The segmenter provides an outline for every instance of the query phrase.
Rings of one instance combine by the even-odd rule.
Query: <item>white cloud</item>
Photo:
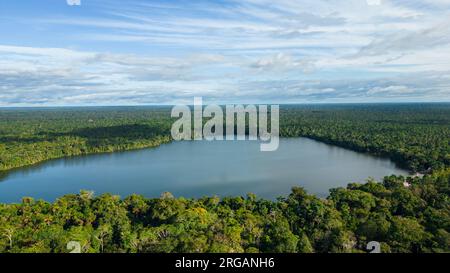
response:
[[[441,46],[448,46],[450,43],[450,21],[448,21],[423,30],[410,32],[406,31],[398,31],[375,40],[360,50],[359,55],[366,56],[387,54],[393,52],[407,52],[417,50],[429,50]]]
[[[366,0],[367,4],[370,6],[377,6],[381,5],[382,1],[380,0]]]
[[[414,93],[415,92],[406,86],[394,86],[380,87],[376,86],[378,87],[374,87],[367,91],[367,94],[370,95],[386,94],[391,95],[397,95]]]
[[[291,55],[283,53],[279,53],[274,55],[264,57],[259,59],[255,62],[249,65],[250,67],[256,69],[261,72],[267,71],[271,72],[275,71],[282,72],[286,70],[290,70],[294,69],[306,72],[313,69],[313,63],[308,60],[300,60],[296,59]]]
[[[199,4],[193,0],[182,6],[174,2],[161,3],[109,2],[107,6],[89,13],[79,13],[62,16],[15,18],[17,22],[39,27],[49,38],[39,44],[45,44],[49,40],[47,48],[0,45],[0,92],[2,105],[31,104],[128,104],[167,103],[183,100],[192,95],[204,95],[214,99],[282,100],[286,102],[307,100],[363,100],[369,97],[434,98],[438,96],[449,99],[450,43],[449,1],[443,0],[352,0],[333,2],[322,0],[232,0],[225,3],[211,2]],[[35,28],[25,29],[24,35],[28,37],[36,36]],[[67,48],[55,48],[54,44],[67,45]],[[102,2],[92,2],[101,7]]]

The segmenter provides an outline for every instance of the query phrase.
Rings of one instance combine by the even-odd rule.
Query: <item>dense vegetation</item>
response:
[[[281,106],[281,135],[287,137],[304,136],[356,150],[388,157],[411,170],[426,173],[424,177],[386,177],[382,183],[351,184],[346,188],[332,189],[327,200],[308,195],[302,188],[294,188],[289,196],[276,201],[262,200],[251,194],[246,197],[207,197],[196,199],[175,198],[166,192],[161,198],[149,199],[136,195],[121,199],[117,196],[106,194],[95,198],[91,192],[84,191],[77,195],[64,196],[52,203],[24,198],[22,204],[0,204],[0,252],[67,252],[66,245],[68,241],[79,241],[84,252],[364,252],[368,241],[380,241],[384,252],[450,252],[450,152],[449,148],[450,130],[450,104],[388,104],[374,105]],[[0,170],[7,170],[59,157],[157,146],[170,141],[170,129],[172,122],[169,107],[101,107],[95,108],[0,109]]]
[[[351,149],[389,157],[401,165],[415,171],[422,171],[440,169],[450,164],[450,104],[371,104],[373,105],[289,106],[282,106],[280,115],[281,135],[286,137],[305,136]],[[170,107],[101,107],[91,108],[11,109],[0,110],[0,171],[36,163],[44,160],[75,155],[133,149],[156,146],[170,141],[170,129],[173,121],[170,117]]]
[[[150,108],[128,107],[82,108],[14,109],[8,109],[0,110],[0,170],[5,170],[37,163],[49,159],[59,158],[68,156],[144,148],[157,146],[170,141],[170,130],[172,122],[170,118],[170,108],[154,107]]]
[[[341,188],[331,190],[330,196],[325,200],[309,195],[302,188],[294,188],[288,198],[280,198],[277,202],[258,199],[250,193],[247,198],[237,197],[222,198],[212,197],[193,199],[175,198],[167,192],[157,199],[149,199],[136,195],[121,199],[117,196],[106,194],[95,198],[90,192],[64,196],[52,203],[24,198],[22,204],[0,205],[0,252],[68,252],[66,246],[69,241],[79,241],[83,252],[358,252],[364,251],[368,242],[374,240],[381,242],[383,252],[450,252],[450,195],[449,171],[407,180],[411,185],[407,188],[403,177],[386,177],[383,183],[350,184],[347,189]]]
[[[280,120],[282,136],[305,136],[325,142],[355,150],[388,157],[400,165],[414,171],[424,172],[443,168],[450,165],[450,104],[373,104],[371,105],[345,105],[323,106],[287,106],[283,107]]]

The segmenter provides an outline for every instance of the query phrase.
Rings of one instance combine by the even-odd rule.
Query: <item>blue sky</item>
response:
[[[81,0],[81,5],[68,5],[66,0],[3,0],[0,4],[0,106],[125,105],[192,103],[194,96],[202,96],[205,102],[230,103],[304,103],[450,101],[450,0],[281,0],[163,1]]]

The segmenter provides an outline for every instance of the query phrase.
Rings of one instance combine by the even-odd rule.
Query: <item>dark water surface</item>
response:
[[[0,202],[19,202],[24,195],[50,201],[67,193],[78,193],[81,189],[92,190],[97,194],[108,192],[124,197],[133,193],[141,194],[147,197],[158,197],[163,192],[168,191],[177,196],[192,197],[211,196],[244,195],[250,191],[261,197],[272,199],[289,193],[292,186],[302,186],[310,193],[325,197],[330,188],[345,186],[350,182],[363,182],[369,177],[379,179],[386,175],[397,174],[407,175],[406,171],[398,168],[389,160],[351,151],[304,138],[281,139],[279,149],[275,152],[260,152],[259,142],[239,141],[206,141],[176,142],[164,145],[157,148],[106,154],[82,156],[50,161],[34,166],[11,171],[0,176]]]

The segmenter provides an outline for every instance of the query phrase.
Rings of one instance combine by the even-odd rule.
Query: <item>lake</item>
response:
[[[390,174],[407,175],[408,172],[397,167],[389,160],[351,151],[305,138],[280,139],[279,149],[274,152],[261,152],[259,142],[239,141],[193,141],[175,142],[155,148],[113,153],[82,156],[53,160],[29,167],[18,169],[0,175],[0,202],[7,203],[18,202],[25,196],[51,201],[65,194],[78,193],[81,189],[92,190],[97,194],[108,192],[125,197],[133,193],[141,194],[147,197],[159,197],[162,192],[172,192],[176,197],[224,196],[244,195],[251,192],[261,197],[272,199],[287,195],[293,186],[302,186],[310,193],[323,197],[327,196],[330,188],[345,186],[351,182],[365,182],[368,177],[379,179]]]

